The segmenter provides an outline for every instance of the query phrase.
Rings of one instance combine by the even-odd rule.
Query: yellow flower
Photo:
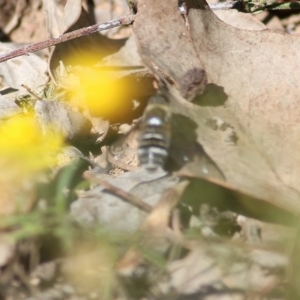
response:
[[[56,163],[56,156],[55,152],[61,148],[63,144],[63,140],[60,136],[48,133],[44,134],[41,131],[38,124],[32,116],[16,116],[0,124],[0,211],[0,215],[9,215],[18,212],[26,212],[31,208],[35,198],[35,183],[41,172],[45,169],[52,166]]]
[[[18,116],[10,119],[0,125],[0,166],[4,172],[13,173],[17,175],[28,177],[33,174],[54,165],[56,157],[54,152],[60,149],[63,145],[62,137],[57,134],[51,134],[50,132],[43,134],[34,118],[31,116]]]
[[[123,96],[127,94],[130,87],[126,86],[123,80],[117,77],[116,71],[107,69],[103,69],[79,67],[73,69],[71,74],[69,74],[67,78],[64,79],[64,84],[69,91],[71,91],[71,100],[73,104],[85,107],[87,107],[92,115],[102,117],[110,120],[115,119],[127,113],[127,111],[131,110],[132,103],[125,102]]]

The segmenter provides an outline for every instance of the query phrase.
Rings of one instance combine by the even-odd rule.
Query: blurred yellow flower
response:
[[[103,69],[78,67],[73,69],[71,73],[65,80],[68,86],[67,89],[71,90],[71,100],[74,104],[88,108],[90,112],[93,116],[99,116],[108,119],[114,119],[128,111],[128,104],[123,100],[127,92],[128,86],[125,86],[124,81],[117,78],[116,71],[108,69]]]
[[[63,145],[63,139],[59,135],[50,133],[43,134],[33,116],[16,116],[0,124],[0,216],[13,214],[17,212],[27,212],[32,206],[35,199],[35,182],[43,170],[56,164],[56,151],[60,149]]]
[[[29,178],[37,172],[54,165],[56,161],[55,151],[59,150],[63,145],[63,138],[57,134],[53,134],[49,133],[43,134],[33,116],[16,116],[4,122],[0,126],[0,165],[2,172],[5,176],[0,176],[0,180],[4,177],[8,180],[8,174],[15,177],[14,180]]]

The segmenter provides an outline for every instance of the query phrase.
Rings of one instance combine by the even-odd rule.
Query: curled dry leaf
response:
[[[53,0],[43,0],[43,9],[45,13],[46,23],[49,35],[52,37],[59,36],[62,31],[61,28],[62,24],[61,20],[64,20],[61,18],[63,13],[61,12],[63,11],[62,7],[62,3],[57,2]],[[74,17],[74,14],[70,14],[70,16]]]
[[[171,214],[173,210],[180,200],[183,193],[188,184],[188,181],[183,181],[174,186],[169,188],[165,190],[162,194],[159,202],[154,206],[152,211],[147,218],[142,226],[142,230],[146,233],[152,232],[153,233],[155,232],[160,234],[167,229],[170,221]]]
[[[94,65],[109,53],[117,51],[124,43],[124,41],[117,41],[109,39],[100,34],[96,33],[96,34],[80,37],[58,45],[53,49],[49,61],[49,69],[52,79],[56,80],[55,71],[59,64],[61,60],[65,66],[73,65],[90,66]],[[86,11],[81,7],[81,1],[68,1],[64,9],[63,20],[59,27],[63,28],[62,33],[68,32],[91,25],[92,24]]]
[[[1,90],[5,88],[13,88],[18,90],[25,91],[20,85],[25,85],[30,87],[34,89],[44,85],[48,82],[47,69],[47,63],[36,55],[32,54],[31,55],[19,58],[16,58],[0,64],[0,80],[1,78],[0,88]],[[17,47],[10,45],[0,43],[0,55],[15,49]]]
[[[138,1],[138,13],[133,26],[136,37],[141,58],[144,63],[153,73],[161,77],[161,73],[171,78],[181,95],[187,99],[191,99],[204,89],[207,82],[207,78],[203,66],[201,58],[196,51],[184,19],[178,9],[178,1],[167,2],[153,1],[149,2],[145,1]],[[166,28],[166,24],[169,24],[169,28]]]
[[[194,104],[189,103],[182,98],[183,93],[178,84],[180,80],[172,76],[179,93],[172,87],[172,111],[190,118],[197,124],[196,132],[198,141],[204,148],[206,152],[217,164],[232,187],[269,202],[296,214],[300,213],[299,190],[299,168],[300,158],[298,151],[300,146],[298,121],[300,110],[298,103],[300,84],[298,68],[300,39],[298,35],[289,35],[266,30],[258,31],[241,30],[224,23],[211,11],[204,0],[187,0],[187,23],[177,11],[177,1],[162,2],[157,0],[146,1],[140,0],[138,14],[134,26],[142,58],[147,66],[156,65],[164,72],[171,75],[175,71],[176,75],[186,73],[184,65],[189,65],[186,61],[201,60],[201,66],[207,74],[208,84],[202,96],[196,98]],[[200,68],[199,62],[194,62]]]

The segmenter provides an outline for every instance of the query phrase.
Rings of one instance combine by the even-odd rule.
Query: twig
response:
[[[97,24],[79,29],[71,32],[66,33],[58,37],[49,39],[44,41],[20,48],[4,54],[0,56],[0,63],[19,56],[26,55],[55,45],[63,42],[83,36],[102,31],[110,29],[116,27],[124,25],[129,25],[134,21],[135,15],[129,14],[131,15],[126,15],[118,19],[107,22],[101,24]]]
[[[90,173],[85,173],[83,176],[84,178],[99,184],[112,193],[117,196],[126,201],[130,203],[136,207],[148,213],[152,212],[152,207],[137,197],[129,193],[124,191],[118,187],[114,186],[107,182],[98,178]]]

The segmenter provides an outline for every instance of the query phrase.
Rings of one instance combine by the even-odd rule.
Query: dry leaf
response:
[[[49,68],[51,77],[55,80],[55,71],[61,60],[65,66],[73,65],[90,66],[94,65],[109,53],[115,52],[124,44],[124,40],[117,41],[106,38],[99,33],[94,34],[81,37],[57,45],[52,52],[49,61]],[[60,26],[64,29],[62,33],[68,32],[91,25],[92,24],[86,11],[81,6],[81,1],[71,1],[69,0],[64,8],[63,22]]]
[[[71,107],[64,103],[61,103],[55,100],[54,101],[38,100],[35,105],[35,110],[36,116],[41,126],[44,131],[50,129],[54,131],[59,131],[64,137],[68,139],[73,140],[84,137],[88,135],[91,129],[91,123],[79,112],[72,110]]]
[[[196,51],[194,47],[183,17],[178,10],[178,2],[174,1],[161,3],[158,1],[138,1],[138,13],[133,26],[141,58],[144,63],[148,68],[156,73],[159,71],[172,79],[175,85],[183,96],[187,99],[191,99],[204,89],[207,81],[201,58]],[[169,24],[170,27],[167,29],[165,24]]]
[[[0,77],[1,81],[0,85],[0,89],[8,88],[13,88],[18,90],[25,91],[25,89],[21,88],[22,84],[26,85],[34,90],[39,87],[44,85],[48,82],[47,69],[47,64],[40,58],[36,54],[32,54],[19,58],[15,58],[11,60],[4,62],[0,63]],[[12,50],[16,49],[16,47],[10,44],[0,43],[0,54],[3,54]]]
[[[233,9],[230,10],[217,10],[213,11],[218,17],[220,19],[226,23],[232,26],[240,29],[255,30],[263,30],[268,28],[265,25],[252,15],[248,13],[243,13]]]
[[[61,7],[62,5],[54,0],[43,0],[43,10],[45,11],[47,28],[50,36],[55,37],[59,36],[62,31],[61,25],[62,15],[62,11]],[[73,13],[71,17],[74,17]]]
[[[173,91],[172,111],[192,119],[197,125],[196,133],[198,141],[204,148],[206,152],[217,164],[224,174],[228,183],[233,187],[295,213],[300,213],[299,192],[299,169],[300,157],[298,150],[300,146],[298,121],[300,108],[297,102],[300,90],[300,83],[297,63],[300,59],[299,47],[300,43],[299,36],[272,32],[267,30],[259,31],[240,30],[224,23],[210,10],[206,2],[202,0],[186,1],[188,30],[177,9],[177,1],[162,2],[157,0],[146,1],[140,0],[138,14],[134,26],[142,58],[147,65],[157,65],[165,73],[173,73],[175,66],[187,64],[186,60],[200,59],[209,82],[203,95],[197,98],[194,104],[186,102],[177,92]],[[190,37],[182,38],[183,32]],[[156,51],[162,49],[163,53]],[[193,48],[194,52],[189,51]]]
[[[183,181],[174,186],[167,189],[162,193],[160,201],[157,203],[145,221],[141,228],[145,233],[150,233],[162,234],[168,227],[170,220],[171,214],[173,210],[176,206],[180,200],[183,193],[189,182],[187,181]]]

